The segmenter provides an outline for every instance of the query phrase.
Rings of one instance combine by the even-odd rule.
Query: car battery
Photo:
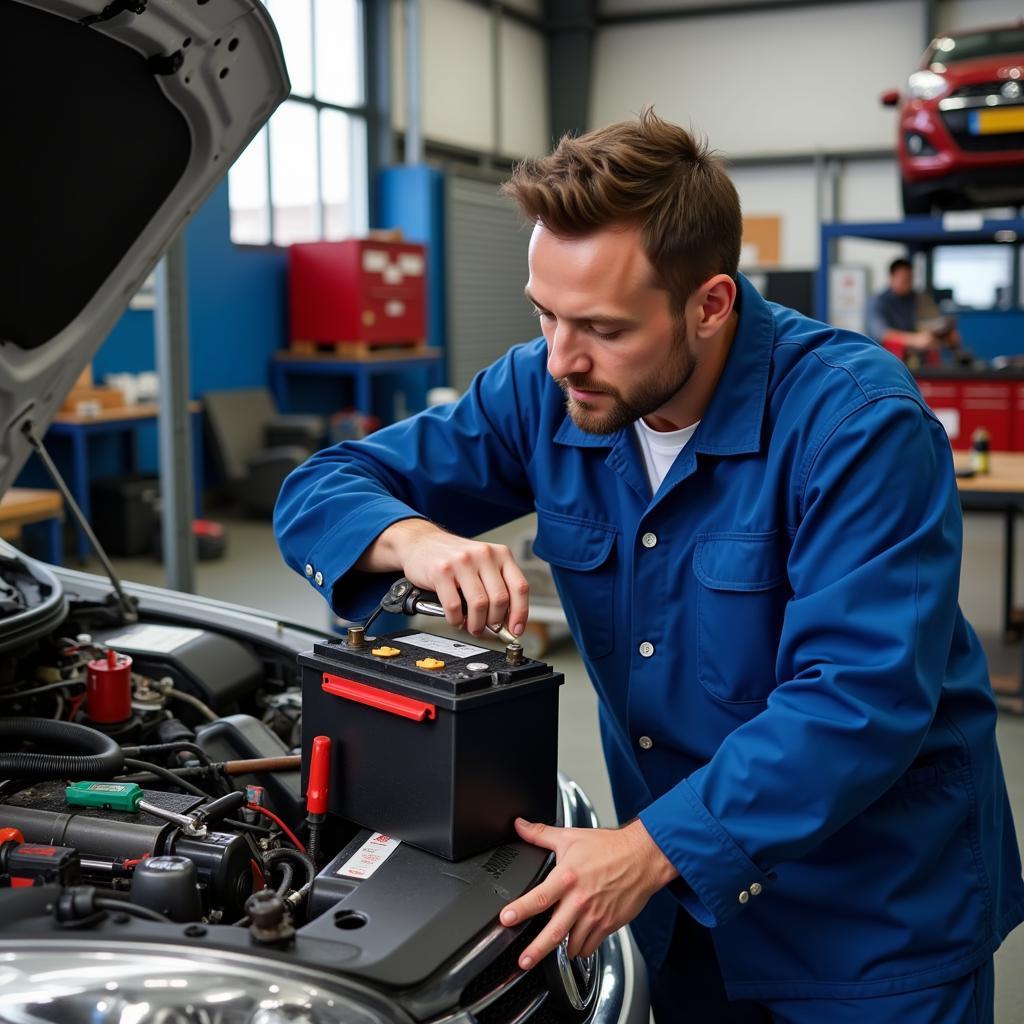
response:
[[[512,665],[504,652],[409,630],[363,641],[359,647],[342,638],[317,643],[312,651],[300,655],[303,702],[303,792],[307,786],[312,742],[318,734],[332,739],[328,813],[452,860],[459,860],[516,838],[514,817],[553,824],[557,805],[557,741],[558,689],[564,678],[542,662],[528,659]]]
[[[338,242],[297,243],[289,248],[289,288],[290,336],[293,341],[328,342],[360,341],[382,345],[421,341],[426,337],[426,249],[422,244],[366,239],[352,239]]]

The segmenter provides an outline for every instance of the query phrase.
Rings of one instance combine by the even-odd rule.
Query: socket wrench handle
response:
[[[445,612],[435,593],[422,590],[412,585],[408,579],[403,577],[393,585],[381,603],[381,610],[393,613],[410,615],[419,614],[435,617],[445,617]],[[488,625],[487,630],[505,643],[519,643],[519,639],[503,625],[496,628]],[[468,611],[464,598],[462,604],[464,613]]]

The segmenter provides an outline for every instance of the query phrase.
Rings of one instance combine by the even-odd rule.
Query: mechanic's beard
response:
[[[566,406],[569,416],[577,427],[587,433],[602,435],[612,434],[659,410],[688,383],[696,367],[696,361],[685,333],[681,332],[673,338],[673,357],[668,367],[639,382],[627,399],[622,392],[608,384],[576,376],[561,378],[556,382],[566,395]],[[572,399],[568,394],[569,388],[598,392],[609,396],[613,401],[611,408],[600,413],[593,404]]]

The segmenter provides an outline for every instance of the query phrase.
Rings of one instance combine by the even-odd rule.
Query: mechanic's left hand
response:
[[[540,885],[507,906],[500,915],[501,924],[510,926],[553,908],[551,920],[520,956],[519,965],[525,971],[541,961],[569,934],[568,957],[589,956],[607,936],[630,922],[642,910],[652,894],[679,875],[638,819],[620,829],[560,828],[516,819],[515,826],[522,840],[555,852],[557,865]]]

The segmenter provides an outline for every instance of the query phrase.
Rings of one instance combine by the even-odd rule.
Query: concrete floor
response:
[[[317,628],[329,629],[326,605],[305,581],[282,564],[267,524],[231,519],[225,520],[228,536],[228,552],[223,560],[198,565],[196,590],[204,595],[265,609]],[[572,640],[565,639],[552,648],[545,658],[566,675],[566,685],[562,688],[560,715],[560,766],[586,789],[604,823],[614,823],[611,795],[598,742],[595,699]],[[972,515],[966,520],[961,596],[964,611],[984,641],[994,672],[1018,672],[1022,655],[1021,647],[1000,643],[1002,560],[1002,533],[999,519]],[[1020,1024],[1024,1019],[1024,926],[1013,933],[996,956],[996,1018],[999,1024]],[[997,731],[1020,839],[1024,844],[1024,718],[1002,715]],[[114,561],[124,578],[157,585],[165,584],[162,567],[149,559]],[[493,535],[515,549],[515,541],[530,527],[527,519]],[[1018,581],[1018,595],[1024,595],[1023,580]],[[98,562],[86,567],[99,572]]]

